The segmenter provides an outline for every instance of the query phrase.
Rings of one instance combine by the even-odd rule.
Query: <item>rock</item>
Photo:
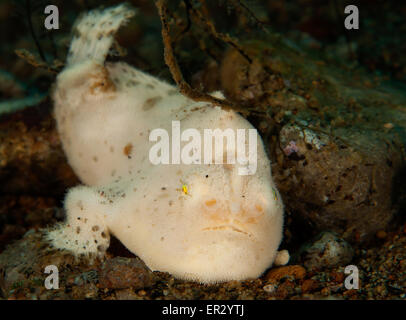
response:
[[[353,258],[354,252],[350,244],[341,238],[336,234],[332,232],[323,232],[312,242],[307,243],[302,247],[300,257],[305,267],[309,270],[314,270],[337,266],[345,266],[349,264]]]
[[[303,231],[303,226],[308,226],[310,231],[305,233],[310,236],[326,230],[331,230],[348,240],[361,242],[372,238],[378,231],[386,228],[401,204],[401,195],[406,188],[404,176],[406,164],[403,153],[406,143],[406,97],[404,88],[396,88],[386,85],[381,79],[375,78],[371,86],[371,77],[360,70],[345,71],[314,58],[303,51],[299,54],[282,40],[271,35],[267,41],[250,41],[242,45],[243,49],[253,62],[249,63],[236,50],[230,50],[224,57],[220,70],[221,85],[227,97],[247,107],[256,106],[256,111],[249,118],[260,131],[265,141],[268,136],[268,146],[273,165],[272,172],[288,213],[292,214],[293,225],[287,224],[292,234]]]
[[[101,288],[118,289],[130,288],[136,289],[140,289],[151,286],[154,282],[154,275],[139,258],[129,258],[115,257],[104,262],[100,269],[99,281],[99,285]]]
[[[393,166],[398,167],[399,159],[396,148],[386,144],[383,134],[372,132],[356,132],[350,129],[341,132],[340,137],[334,138],[320,132],[310,129],[304,124],[287,124],[280,130],[279,143],[283,151],[290,150],[289,146],[294,144],[296,151],[291,154],[277,150],[278,155],[283,155],[283,174],[278,170],[276,174],[285,204],[303,220],[308,221],[316,231],[331,230],[336,232],[346,239],[365,238],[375,234],[379,230],[385,228],[392,217],[393,213],[392,203],[393,183],[397,177]]]

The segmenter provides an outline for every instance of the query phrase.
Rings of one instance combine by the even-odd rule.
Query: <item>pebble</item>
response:
[[[385,123],[384,126],[384,128],[389,129],[389,130],[394,128],[394,124],[392,123]]]
[[[304,280],[301,286],[302,293],[306,293],[311,291],[318,287],[318,282],[315,280],[311,279],[308,279]]]
[[[301,255],[304,265],[308,270],[319,269],[327,267],[340,266],[338,265],[344,266],[350,263],[354,255],[354,251],[349,243],[339,237],[336,233],[330,232],[321,232],[313,242],[307,243],[301,248]]]
[[[376,233],[376,237],[380,239],[385,239],[387,237],[387,233],[385,231],[381,230]]]
[[[279,251],[274,262],[274,265],[277,266],[282,266],[286,265],[289,261],[290,257],[288,250],[283,250]]]
[[[263,288],[264,291],[268,293],[272,293],[275,292],[276,288],[276,285],[272,284],[267,284],[269,285],[265,285]]]

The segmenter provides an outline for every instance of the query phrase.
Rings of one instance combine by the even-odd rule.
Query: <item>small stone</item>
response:
[[[118,289],[122,289],[131,287],[135,289],[140,289],[151,286],[154,278],[152,273],[140,259],[136,258],[129,258],[115,257],[104,262],[99,273],[99,284],[101,288]]]
[[[394,124],[392,123],[385,123],[384,126],[384,128],[389,129],[389,130],[393,128],[394,128]]]
[[[275,283],[279,282],[282,278],[289,277],[291,277],[295,279],[303,279],[306,273],[306,271],[302,266],[298,265],[290,265],[292,266],[287,266],[276,268],[271,270],[265,275],[265,279],[270,282]]]
[[[275,259],[274,264],[276,266],[282,266],[286,265],[289,261],[290,257],[288,250],[281,250],[280,252],[279,250]]]
[[[381,297],[385,297],[387,294],[387,290],[385,285],[380,285],[376,287],[374,291],[375,291],[375,293]]]
[[[316,280],[311,279],[308,279],[304,280],[301,286],[302,293],[307,293],[317,288],[318,286],[318,284]]]
[[[292,281],[286,280],[281,284],[279,285],[275,294],[279,299],[284,299],[293,294],[294,294],[295,290],[295,283]]]
[[[136,300],[140,298],[130,289],[128,288],[126,289],[115,290],[117,291],[115,293],[117,301],[118,300]]]
[[[346,265],[353,259],[354,252],[350,244],[344,240],[338,237],[337,233],[329,232],[322,232],[317,236],[313,242],[307,243],[301,248],[301,256],[305,267],[309,270],[318,269],[340,265]]]
[[[340,272],[332,272],[331,275],[333,281],[337,283],[343,283],[345,278],[345,277],[344,273]]]
[[[85,298],[88,299],[97,299],[98,297],[98,290],[96,286],[97,285],[91,284],[86,288],[87,292],[85,294]]]
[[[321,293],[323,296],[327,296],[331,294],[331,291],[329,287],[326,287],[321,290]]]
[[[265,285],[263,288],[264,291],[268,293],[272,293],[275,292],[276,288],[276,285],[272,284],[267,284],[269,285]]]
[[[376,237],[380,239],[385,239],[387,235],[387,234],[384,230],[380,230],[376,233]]]
[[[24,286],[24,280],[26,280],[24,276],[23,272],[20,267],[16,267],[7,272],[6,274],[3,281],[4,285],[2,286],[6,289],[3,291],[6,291],[20,287]]]

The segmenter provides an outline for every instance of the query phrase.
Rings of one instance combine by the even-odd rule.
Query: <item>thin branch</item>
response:
[[[32,16],[31,1],[29,0],[27,0],[25,1],[26,5],[26,12],[28,20],[28,24],[30,32],[32,36],[36,46],[39,54],[41,58],[44,62],[48,62],[47,61],[41,47],[36,35],[33,25],[32,20]]]
[[[159,0],[155,3],[158,10],[162,25],[162,35],[164,47],[164,56],[165,62],[169,68],[171,74],[181,93],[195,101],[202,101],[211,103],[219,106],[226,110],[232,109],[246,115],[250,113],[247,109],[243,109],[226,100],[222,100],[209,95],[199,91],[191,87],[184,79],[180,69],[173,51],[172,42],[170,35],[170,30],[169,25],[167,19],[168,14],[168,10],[166,5],[165,0]]]
[[[185,5],[186,16],[187,22],[186,26],[183,28],[175,38],[174,43],[178,42],[181,37],[182,37],[190,30],[191,26],[190,12],[192,8],[190,2],[187,0],[183,0],[183,2]]]
[[[226,43],[235,49],[251,64],[252,60],[248,55],[237,42],[231,37],[227,34],[222,33],[217,31],[217,30],[213,22],[205,17],[199,10],[192,9],[196,17],[206,26],[213,37],[222,41]]]
[[[256,17],[256,16],[252,10],[245,4],[240,0],[236,0],[237,4],[245,10],[248,14],[255,22],[257,25],[261,26],[261,28],[264,32],[269,33],[268,29],[265,28],[265,25],[270,25],[269,23],[262,21]]]
[[[57,74],[62,70],[64,65],[59,61],[56,58],[53,62],[53,65],[49,65],[49,64],[43,61],[38,61],[39,57],[38,56],[33,54],[27,50],[25,49],[17,49],[14,51],[16,55],[24,60],[28,63],[36,68],[40,68],[45,69],[50,72],[56,74]]]

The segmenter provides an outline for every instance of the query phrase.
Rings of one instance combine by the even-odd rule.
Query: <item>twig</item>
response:
[[[197,18],[206,26],[213,37],[222,41],[226,43],[235,49],[251,64],[252,60],[248,55],[234,39],[227,34],[223,34],[223,33],[217,31],[215,26],[213,22],[205,17],[199,10],[192,9]]]
[[[270,25],[269,23],[262,21],[256,17],[256,16],[252,10],[245,4],[240,0],[236,0],[237,4],[245,10],[248,14],[255,22],[257,25],[261,26],[261,28],[264,32],[269,33],[268,29],[264,27],[266,26],[264,25]]]
[[[190,30],[191,26],[190,12],[192,8],[190,2],[186,0],[182,0],[185,5],[186,14],[187,22],[186,26],[183,28],[175,38],[174,43],[178,42],[181,37],[183,36]]]
[[[47,61],[43,51],[37,38],[32,22],[32,17],[31,2],[30,0],[26,0],[26,12],[28,20],[28,24],[30,32],[36,45],[38,52],[42,60],[46,63]]]
[[[38,61],[38,56],[35,55],[25,49],[17,49],[14,51],[16,55],[35,67],[45,69],[55,74],[59,73],[62,69],[63,67],[63,63],[59,62],[58,60],[54,60],[52,66],[47,63],[43,61]]]
[[[164,56],[165,62],[169,68],[171,74],[181,93],[195,101],[202,101],[212,103],[221,107],[226,110],[232,109],[236,111],[240,112],[245,115],[249,115],[249,111],[247,109],[243,109],[226,100],[222,100],[201,92],[191,87],[184,79],[180,69],[173,51],[172,43],[170,35],[170,30],[169,25],[167,19],[168,14],[168,10],[166,5],[165,0],[159,0],[155,3],[158,10],[162,25],[162,35],[164,47]]]

